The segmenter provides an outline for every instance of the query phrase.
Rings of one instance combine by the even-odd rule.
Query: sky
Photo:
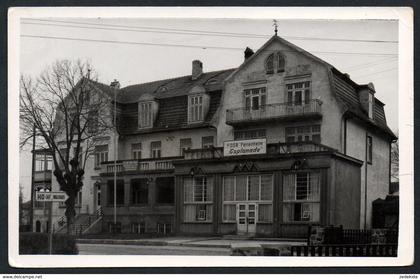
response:
[[[238,67],[243,61],[243,52],[247,46],[255,51],[265,43],[274,33],[273,20],[235,19],[173,19],[169,18],[149,19],[61,18],[32,18],[21,20],[20,59],[21,73],[36,78],[45,68],[57,60],[64,59],[75,60],[80,59],[89,61],[98,75],[98,81],[108,84],[116,78],[123,88],[129,85],[191,74],[191,62],[196,59],[202,61],[204,72]],[[374,83],[377,98],[385,103],[385,109],[388,125],[393,131],[398,132],[398,22],[387,20],[278,20],[278,35],[333,65],[342,72],[348,73],[353,80],[359,84]],[[25,200],[30,196],[31,156],[28,148],[20,153],[20,178]]]

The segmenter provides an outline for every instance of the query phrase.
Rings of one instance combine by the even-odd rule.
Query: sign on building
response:
[[[264,138],[262,139],[241,140],[239,141],[230,141],[224,142],[224,156],[235,156],[244,155],[265,154],[266,152],[266,139]]]
[[[42,202],[62,202],[66,201],[67,197],[67,195],[63,192],[36,192],[36,200]]]

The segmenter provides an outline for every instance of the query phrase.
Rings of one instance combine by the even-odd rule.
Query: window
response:
[[[119,205],[124,205],[124,192],[125,194],[124,187],[124,180],[117,180],[116,191],[116,204]],[[112,206],[114,203],[114,180],[108,180],[107,184],[108,188],[108,205]]]
[[[297,172],[283,175],[283,221],[286,222],[302,221],[311,222],[319,222],[320,208],[320,176],[319,172]]]
[[[88,112],[88,121],[87,125],[88,133],[94,134],[98,132],[99,126],[98,112],[97,110],[93,110]]]
[[[155,142],[151,142],[151,157],[154,158],[160,158],[161,156],[161,141],[153,141]]]
[[[131,202],[133,205],[142,204],[148,204],[148,180],[144,178],[145,179],[132,179],[131,182]]]
[[[136,234],[144,234],[146,231],[146,224],[145,222],[142,222],[138,223],[131,223],[131,233]]]
[[[172,177],[158,177],[160,178],[156,178],[156,203],[161,204],[174,204],[174,178]]]
[[[141,102],[143,103],[139,103],[139,117],[138,121],[139,125],[139,128],[148,128],[152,127],[153,121],[153,111],[152,102]]]
[[[301,106],[305,104],[309,104],[311,98],[310,81],[304,81],[306,82],[301,82],[289,84],[286,85],[287,91],[287,103],[290,105]]]
[[[371,136],[367,136],[367,163],[372,164],[373,156],[373,143],[372,138]]]
[[[266,130],[264,129],[256,129],[254,130],[242,130],[234,131],[234,140],[257,139],[255,138],[265,138],[266,136]]]
[[[190,149],[191,149],[192,145],[192,141],[191,138],[183,138],[185,139],[180,139],[180,155],[182,156],[184,155],[184,151]]]
[[[108,145],[100,145],[95,147],[95,168],[99,168],[101,163],[104,162],[108,161]]]
[[[172,233],[172,224],[168,223],[157,223],[157,232],[160,234],[164,234],[164,235]]]
[[[200,177],[196,177],[192,178],[188,177],[184,178],[184,221],[187,222],[206,222],[212,220],[212,210],[213,190],[212,179],[204,176]]]
[[[189,122],[194,122],[203,121],[204,118],[203,113],[203,97],[204,96],[200,95],[189,96]]]
[[[274,72],[274,54],[270,54],[267,58],[265,63],[266,73],[269,74],[273,74]]]
[[[210,148],[214,146],[214,137],[212,136],[204,136],[206,137],[202,137],[202,147],[203,149]]]
[[[52,170],[52,157],[49,155],[37,154],[35,157],[36,162],[35,163],[35,171],[47,171]]]
[[[368,101],[368,115],[371,120],[373,117],[373,98],[374,98],[372,93],[369,93],[368,98],[369,98]]]
[[[285,71],[285,60],[284,56],[280,53],[277,53],[277,72],[280,73]]]
[[[75,206],[81,207],[82,205],[82,193],[80,190],[77,194],[77,196],[75,200]]]
[[[83,148],[81,147],[80,146],[79,150],[78,159],[79,167],[80,169],[83,163]],[[77,150],[77,149],[75,146],[73,149],[73,154],[75,158]]]
[[[247,175],[227,176],[223,177],[223,188],[222,192],[223,196],[223,222],[236,221],[236,206],[238,202],[251,201],[258,204],[259,211],[258,214],[258,222],[272,222],[272,209],[273,179],[271,174],[265,174],[261,175]]]
[[[141,159],[142,144],[140,143],[136,143],[131,145],[132,153],[132,159]]]
[[[264,87],[260,87],[262,88],[246,89],[244,90],[245,104],[245,106],[246,110],[257,110],[265,108],[266,102],[266,88]]]
[[[313,141],[319,143],[320,143],[321,140],[320,135],[320,125],[312,125],[310,126],[286,127],[285,130],[286,142],[294,142]]]

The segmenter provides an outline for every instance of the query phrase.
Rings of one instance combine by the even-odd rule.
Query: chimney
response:
[[[118,80],[114,79],[114,81],[110,83],[110,87],[113,87],[115,89],[120,89],[120,84]]]
[[[198,60],[194,60],[192,63],[192,80],[195,80],[199,78],[203,72],[203,66],[202,62]]]
[[[251,48],[247,47],[244,52],[244,59],[245,61],[254,54],[254,52]]]

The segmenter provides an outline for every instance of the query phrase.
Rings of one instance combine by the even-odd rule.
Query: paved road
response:
[[[230,255],[230,249],[226,248],[210,247],[196,247],[174,246],[152,246],[130,245],[106,244],[80,244],[79,242],[78,246],[80,255],[185,255],[222,256]]]

